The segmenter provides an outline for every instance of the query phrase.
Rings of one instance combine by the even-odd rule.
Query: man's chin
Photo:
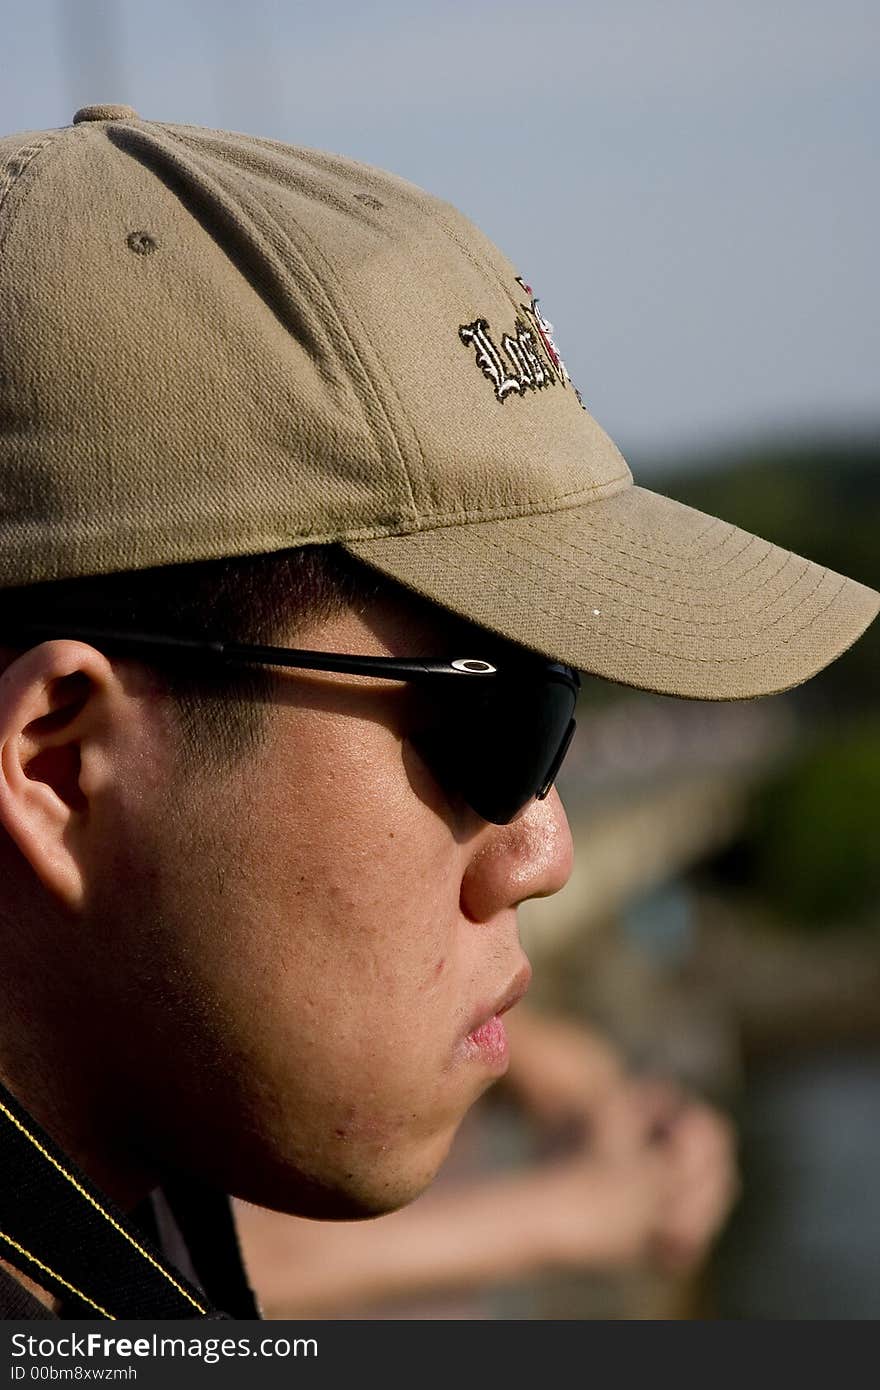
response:
[[[250,1172],[230,1188],[231,1195],[258,1207],[292,1216],[305,1216],[314,1220],[366,1220],[395,1211],[415,1200],[434,1180],[448,1149],[448,1144],[434,1163],[406,1167],[397,1162],[392,1166],[364,1165],[363,1174],[352,1168],[343,1173],[334,1173],[305,1175],[301,1172]]]
[[[349,1221],[366,1220],[391,1213],[411,1203],[430,1186],[448,1153],[454,1134],[454,1129],[442,1143],[434,1142],[428,1152],[415,1156],[398,1151],[377,1163],[375,1152],[360,1166],[352,1159],[345,1171],[322,1174],[295,1172],[249,1173],[246,1180],[236,1183],[233,1195],[258,1206],[290,1215],[328,1221]]]
[[[322,1221],[363,1221],[389,1214],[409,1204],[423,1193],[436,1175],[433,1171],[427,1179],[408,1183],[392,1182],[378,1191],[373,1183],[359,1187],[315,1183],[287,1185],[282,1189],[249,1183],[246,1190],[236,1191],[235,1196],[254,1205],[288,1215]]]

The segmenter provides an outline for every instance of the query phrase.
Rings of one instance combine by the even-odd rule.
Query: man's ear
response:
[[[85,892],[86,846],[84,842],[92,800],[106,778],[114,712],[126,696],[109,660],[86,643],[68,640],[45,641],[12,660],[0,676],[0,823],[48,891],[73,912],[81,908]]]

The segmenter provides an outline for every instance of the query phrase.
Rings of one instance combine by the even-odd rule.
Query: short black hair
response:
[[[272,645],[313,621],[330,620],[348,609],[357,609],[400,587],[336,545],[308,545],[266,554],[242,556],[41,583],[0,592],[0,646],[3,642],[4,620],[68,625]],[[189,768],[223,767],[258,746],[267,724],[266,713],[276,678],[270,670],[257,668],[211,668],[151,657],[140,662],[159,672],[176,714],[184,762]]]

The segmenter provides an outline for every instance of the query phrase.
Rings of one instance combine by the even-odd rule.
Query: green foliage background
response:
[[[753,796],[751,813],[740,841],[716,861],[715,872],[732,887],[756,897],[788,925],[829,929],[839,925],[880,923],[880,620],[853,648],[813,681],[784,698],[795,703],[805,732],[792,759],[783,768],[772,770]],[[781,448],[769,446],[703,461],[703,467],[651,477],[650,485],[694,507],[714,514],[880,590],[880,442]]]

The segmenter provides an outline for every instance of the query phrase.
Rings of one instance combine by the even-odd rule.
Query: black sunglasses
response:
[[[128,633],[78,626],[29,624],[6,631],[11,638],[79,639],[117,652],[228,664],[254,664],[334,672],[416,683],[435,695],[429,724],[411,739],[444,790],[459,795],[482,818],[496,824],[508,824],[533,798],[545,799],[555,780],[575,731],[574,711],[581,680],[576,669],[526,653],[497,659],[497,665],[474,657],[445,660],[355,655],[191,639],[143,633]]]

